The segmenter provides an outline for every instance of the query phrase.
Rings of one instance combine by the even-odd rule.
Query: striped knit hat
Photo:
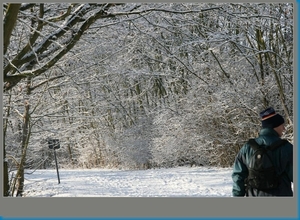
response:
[[[262,123],[262,127],[265,128],[274,128],[280,126],[282,124],[284,124],[284,119],[281,115],[276,113],[274,109],[271,107],[268,108],[264,110],[265,111],[260,112],[260,115]]]

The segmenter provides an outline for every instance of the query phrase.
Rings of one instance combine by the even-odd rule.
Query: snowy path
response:
[[[25,174],[25,189],[24,196],[27,197],[231,197],[231,189],[232,185],[231,174],[232,168],[181,167],[177,168],[129,171],[100,169],[91,169],[59,170],[60,184],[58,184],[58,180],[56,170],[38,170],[31,174]]]

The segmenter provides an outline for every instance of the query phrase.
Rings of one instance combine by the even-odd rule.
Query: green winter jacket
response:
[[[280,184],[278,188],[265,191],[261,191],[256,189],[249,189],[247,195],[246,192],[244,180],[248,177],[248,170],[247,165],[250,159],[254,152],[254,150],[246,143],[240,150],[235,159],[233,166],[233,171],[232,175],[233,185],[232,192],[233,196],[281,196],[293,196],[293,193],[291,184],[293,181],[293,146],[291,143],[287,143],[276,149],[272,155],[272,160],[274,164],[277,168],[278,174],[282,176]],[[260,132],[259,136],[254,140],[260,145],[264,145],[269,146],[280,138],[276,131],[271,128],[263,128]]]

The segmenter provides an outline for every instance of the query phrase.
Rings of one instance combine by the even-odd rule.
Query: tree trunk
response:
[[[5,197],[9,196],[9,185],[8,170],[8,164],[5,158],[5,153],[6,155],[5,148],[6,147],[3,147],[4,153],[4,161],[3,170],[4,168],[3,172],[4,176],[3,189],[3,196]]]
[[[19,10],[19,9],[21,6],[21,4],[8,4],[3,24],[3,32],[4,36],[3,45],[4,45],[3,50],[3,54],[5,54],[7,50],[8,46],[10,42],[10,38],[16,22],[17,21],[17,17]]]
[[[3,196],[5,197],[9,196],[9,185],[8,168],[8,163],[6,157],[6,149],[5,151],[6,146],[5,142],[6,134],[7,129],[8,119],[7,119],[10,114],[10,110],[11,94],[9,97],[8,104],[8,108],[6,114],[6,119],[4,120],[3,133],[3,176]]]
[[[17,179],[17,192],[16,196],[22,196],[24,187],[24,168],[26,160],[26,155],[29,139],[30,133],[30,129],[29,118],[30,120],[29,108],[30,106],[28,102],[26,100],[25,105],[25,109],[23,126],[22,145],[22,155],[21,159],[17,173],[16,177]]]

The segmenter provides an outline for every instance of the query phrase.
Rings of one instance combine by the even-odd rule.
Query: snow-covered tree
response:
[[[53,167],[52,152],[47,149],[47,138],[59,138],[61,145],[58,154],[62,167],[107,167],[132,168],[169,167],[187,164],[229,166],[237,151],[248,138],[256,135],[260,125],[258,111],[271,105],[287,118],[288,126],[287,138],[293,140],[293,4],[289,3],[128,3],[124,4],[102,3],[71,4],[67,3],[36,4],[4,4],[4,141],[4,156],[12,168],[27,156],[22,168]],[[22,137],[28,133],[26,155],[22,155]],[[24,123],[23,118],[28,111],[29,124]],[[9,183],[7,171],[5,182]]]

